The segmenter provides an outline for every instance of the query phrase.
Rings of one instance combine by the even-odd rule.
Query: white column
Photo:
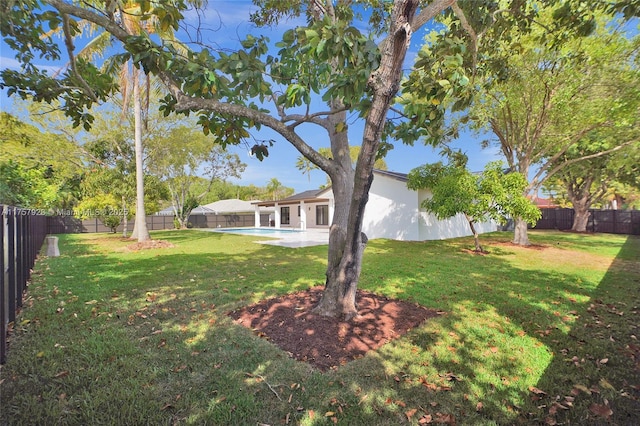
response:
[[[306,207],[304,201],[301,201],[300,208],[300,229],[302,230],[306,230],[307,228],[307,220]]]
[[[281,226],[281,214],[280,207],[277,202],[276,204],[275,202],[274,210],[275,208],[275,228],[279,229]]]
[[[255,207],[254,216],[254,227],[258,228],[259,226],[260,228],[260,208],[256,203]]]
[[[335,209],[334,203],[335,205],[335,201],[332,197],[329,201],[328,214],[328,219],[329,227],[333,222],[333,217]]]

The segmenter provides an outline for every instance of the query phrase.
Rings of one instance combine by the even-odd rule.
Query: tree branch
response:
[[[563,145],[559,151],[555,154],[542,166],[540,168],[532,180],[532,184],[534,184],[538,187],[551,176],[558,171],[558,166],[554,167],[551,172],[547,172],[556,162],[561,157],[565,154],[568,149],[585,135],[591,131],[602,126],[606,125],[606,123],[597,123],[582,130],[569,139],[569,141]],[[537,182],[545,172],[548,175],[538,183]],[[574,161],[572,159],[570,164],[587,158],[582,157]],[[588,157],[592,159],[596,157]],[[564,162],[560,164],[566,163]]]
[[[411,23],[411,27],[414,33],[425,24],[430,21],[443,11],[454,4],[457,0],[436,0],[423,9],[412,19]]]
[[[476,74],[476,70],[478,47],[478,40],[479,38],[477,34],[466,18],[463,10],[459,6],[456,0],[451,6],[453,11],[458,18],[464,30],[466,31],[470,38],[472,54],[472,71],[474,78]]]
[[[538,185],[539,186],[546,180],[563,168],[571,164],[589,159],[601,157],[612,153],[620,150],[625,147],[634,143],[640,141],[640,139],[634,139],[625,142],[613,148],[597,153],[580,157],[578,158],[565,161],[557,165],[548,172],[545,177]],[[539,178],[541,174],[539,170],[534,179]],[[552,164],[553,160],[550,160],[545,166]],[[554,156],[555,160],[557,158]]]
[[[120,41],[125,42],[127,38],[130,34],[124,29],[118,25],[115,21],[111,20],[107,17],[94,12],[66,2],[62,0],[43,0],[44,4],[48,4],[58,10],[62,15],[66,14],[75,16],[88,21],[94,23],[103,28]]]
[[[61,14],[63,25],[64,39],[65,47],[66,47],[70,62],[69,62],[71,70],[74,75],[78,80],[82,88],[83,92],[95,102],[97,103],[98,99],[93,91],[82,77],[78,71],[76,65],[76,61],[74,53],[74,47],[71,34],[69,20],[69,16],[64,13]]]
[[[328,116],[340,113],[345,111],[349,111],[347,107],[342,107],[334,110],[317,112],[312,114],[297,114],[281,115],[282,122],[286,122],[293,121],[293,123],[289,124],[288,127],[294,128],[301,124],[306,123],[311,123],[316,124],[324,128],[329,131],[329,122],[325,119],[319,118],[323,116]]]
[[[175,110],[179,112],[204,110],[210,112],[234,115],[249,119],[268,127],[272,129],[281,135],[289,142],[302,154],[328,174],[333,173],[336,166],[332,161],[321,155],[309,145],[295,132],[293,127],[288,126],[281,121],[270,115],[245,106],[223,102],[213,99],[206,99],[187,96],[183,93],[169,75],[165,73],[159,73],[159,76],[176,99]]]
[[[180,89],[179,86],[170,74],[160,71],[157,75],[167,86],[177,101],[176,111],[203,110],[218,113],[226,113],[249,119],[271,128],[287,139],[297,150],[329,175],[337,173],[337,165],[332,161],[321,155],[295,133],[293,128],[286,125],[270,115],[239,105],[222,102],[212,99],[205,99],[186,96]],[[69,14],[93,23],[103,28],[116,38],[125,44],[130,34],[115,22],[106,17],[94,12],[60,0],[42,0],[47,4],[55,8],[62,14]]]

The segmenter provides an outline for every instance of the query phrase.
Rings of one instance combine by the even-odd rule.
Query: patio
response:
[[[254,240],[255,243],[294,248],[308,247],[328,244],[329,236],[329,229],[309,228],[305,230],[301,231],[281,233],[273,233],[271,236],[268,232],[268,228],[260,228],[266,231],[263,235],[256,235],[256,238],[265,237],[271,239],[265,240]],[[217,229],[213,229],[201,228],[197,230],[213,232],[219,231]],[[246,235],[239,231],[238,234]]]

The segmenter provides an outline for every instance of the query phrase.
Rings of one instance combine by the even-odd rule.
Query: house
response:
[[[311,190],[296,194],[281,200],[271,201],[253,202],[257,213],[259,209],[272,208],[274,213],[270,225],[277,228],[288,227],[299,229],[316,228],[329,228],[333,214],[333,207],[334,203],[333,194],[330,188],[325,189]],[[256,220],[256,227],[260,226]]]
[[[420,207],[421,202],[431,196],[428,190],[415,191],[407,188],[407,175],[389,171],[375,170],[363,221],[362,231],[371,239],[378,238],[412,241],[433,240],[451,238],[472,235],[466,218],[461,214],[447,220],[440,220]],[[288,227],[296,229],[319,228],[329,228],[334,209],[334,200],[331,188],[318,190],[306,191],[281,200],[273,201],[253,202],[256,210],[260,207],[274,208],[274,219],[272,225],[277,228]],[[476,224],[476,230],[480,233],[496,231],[499,227],[493,222]],[[256,220],[256,227],[260,225]]]
[[[255,207],[251,202],[238,199],[226,199],[199,206],[193,209],[190,214],[192,215],[213,214],[249,214],[253,215],[255,211]],[[174,210],[172,206],[170,206],[156,213],[156,215],[174,215]],[[259,211],[263,214],[268,213],[273,213],[273,209],[264,208]]]
[[[559,206],[555,204],[553,200],[548,198],[544,198],[536,196],[532,197],[529,197],[536,206],[541,209],[548,208],[558,208]]]
[[[255,206],[251,202],[238,199],[228,199],[224,200],[220,200],[201,206],[203,208],[217,214],[237,214],[244,213],[253,214],[255,210]],[[273,209],[264,208],[259,211],[262,213],[272,213]]]
[[[199,206],[192,210],[190,214],[194,215],[201,214],[212,214],[215,212],[203,206]],[[156,213],[156,215],[168,216],[172,216],[175,215],[174,209],[172,205]]]
[[[199,206],[192,210],[189,217],[189,226],[196,228],[249,227],[253,225],[257,222],[263,226],[269,226],[269,216],[273,214],[273,208],[260,208],[256,213],[256,207],[250,202],[237,199],[226,199]],[[155,214],[162,216],[173,216],[174,212],[173,207],[169,207]]]

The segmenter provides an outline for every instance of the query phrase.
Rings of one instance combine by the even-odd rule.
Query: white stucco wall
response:
[[[406,186],[406,182],[375,173],[363,221],[363,231],[370,239],[377,238],[385,238],[408,241],[438,240],[472,235],[468,223],[462,214],[446,220],[439,220],[432,214],[428,213],[419,207],[421,202],[432,194],[428,191],[417,191],[409,190]],[[497,224],[490,222],[476,224],[476,229],[479,233],[492,232],[498,229]]]
[[[329,202],[325,201],[317,203],[310,202],[304,203],[301,207],[300,216],[298,216],[298,205],[290,205],[291,218],[291,222],[290,226],[297,229],[318,228],[328,228],[329,225],[317,225],[316,207],[322,205],[329,206]],[[304,221],[304,225],[300,223]],[[329,219],[329,224],[332,223]]]
[[[411,241],[420,239],[419,228],[419,217],[417,193],[406,188],[406,183],[380,174],[375,174],[369,195],[369,199],[366,207],[363,222],[363,231],[369,239],[382,238]]]
[[[420,232],[420,240],[434,240],[460,237],[472,235],[469,225],[464,215],[460,214],[448,219],[442,220],[437,219],[436,216],[421,209],[419,222]],[[481,234],[483,233],[496,231],[498,228],[497,224],[493,222],[485,222],[475,224],[476,231]],[[431,197],[431,193],[425,189],[418,192],[419,203]]]
[[[362,229],[369,239],[382,238],[409,241],[435,240],[467,236],[472,235],[469,226],[463,215],[459,215],[453,218],[445,220],[438,220],[435,216],[420,209],[420,203],[431,195],[425,190],[417,191],[409,190],[406,186],[406,182],[384,174],[374,173],[374,177],[369,195],[369,199],[365,211]],[[330,225],[334,209],[334,198],[332,192],[329,188],[326,192],[318,194],[318,198],[325,198],[330,200],[317,203],[310,201],[304,203],[302,207],[305,211],[304,217],[298,215],[298,204],[289,204],[291,224],[282,226],[301,229],[301,220],[306,219],[304,228],[329,227],[316,225],[316,205],[328,205]],[[492,232],[498,229],[497,224],[489,222],[475,225],[479,233]],[[279,212],[281,205],[275,208]]]

